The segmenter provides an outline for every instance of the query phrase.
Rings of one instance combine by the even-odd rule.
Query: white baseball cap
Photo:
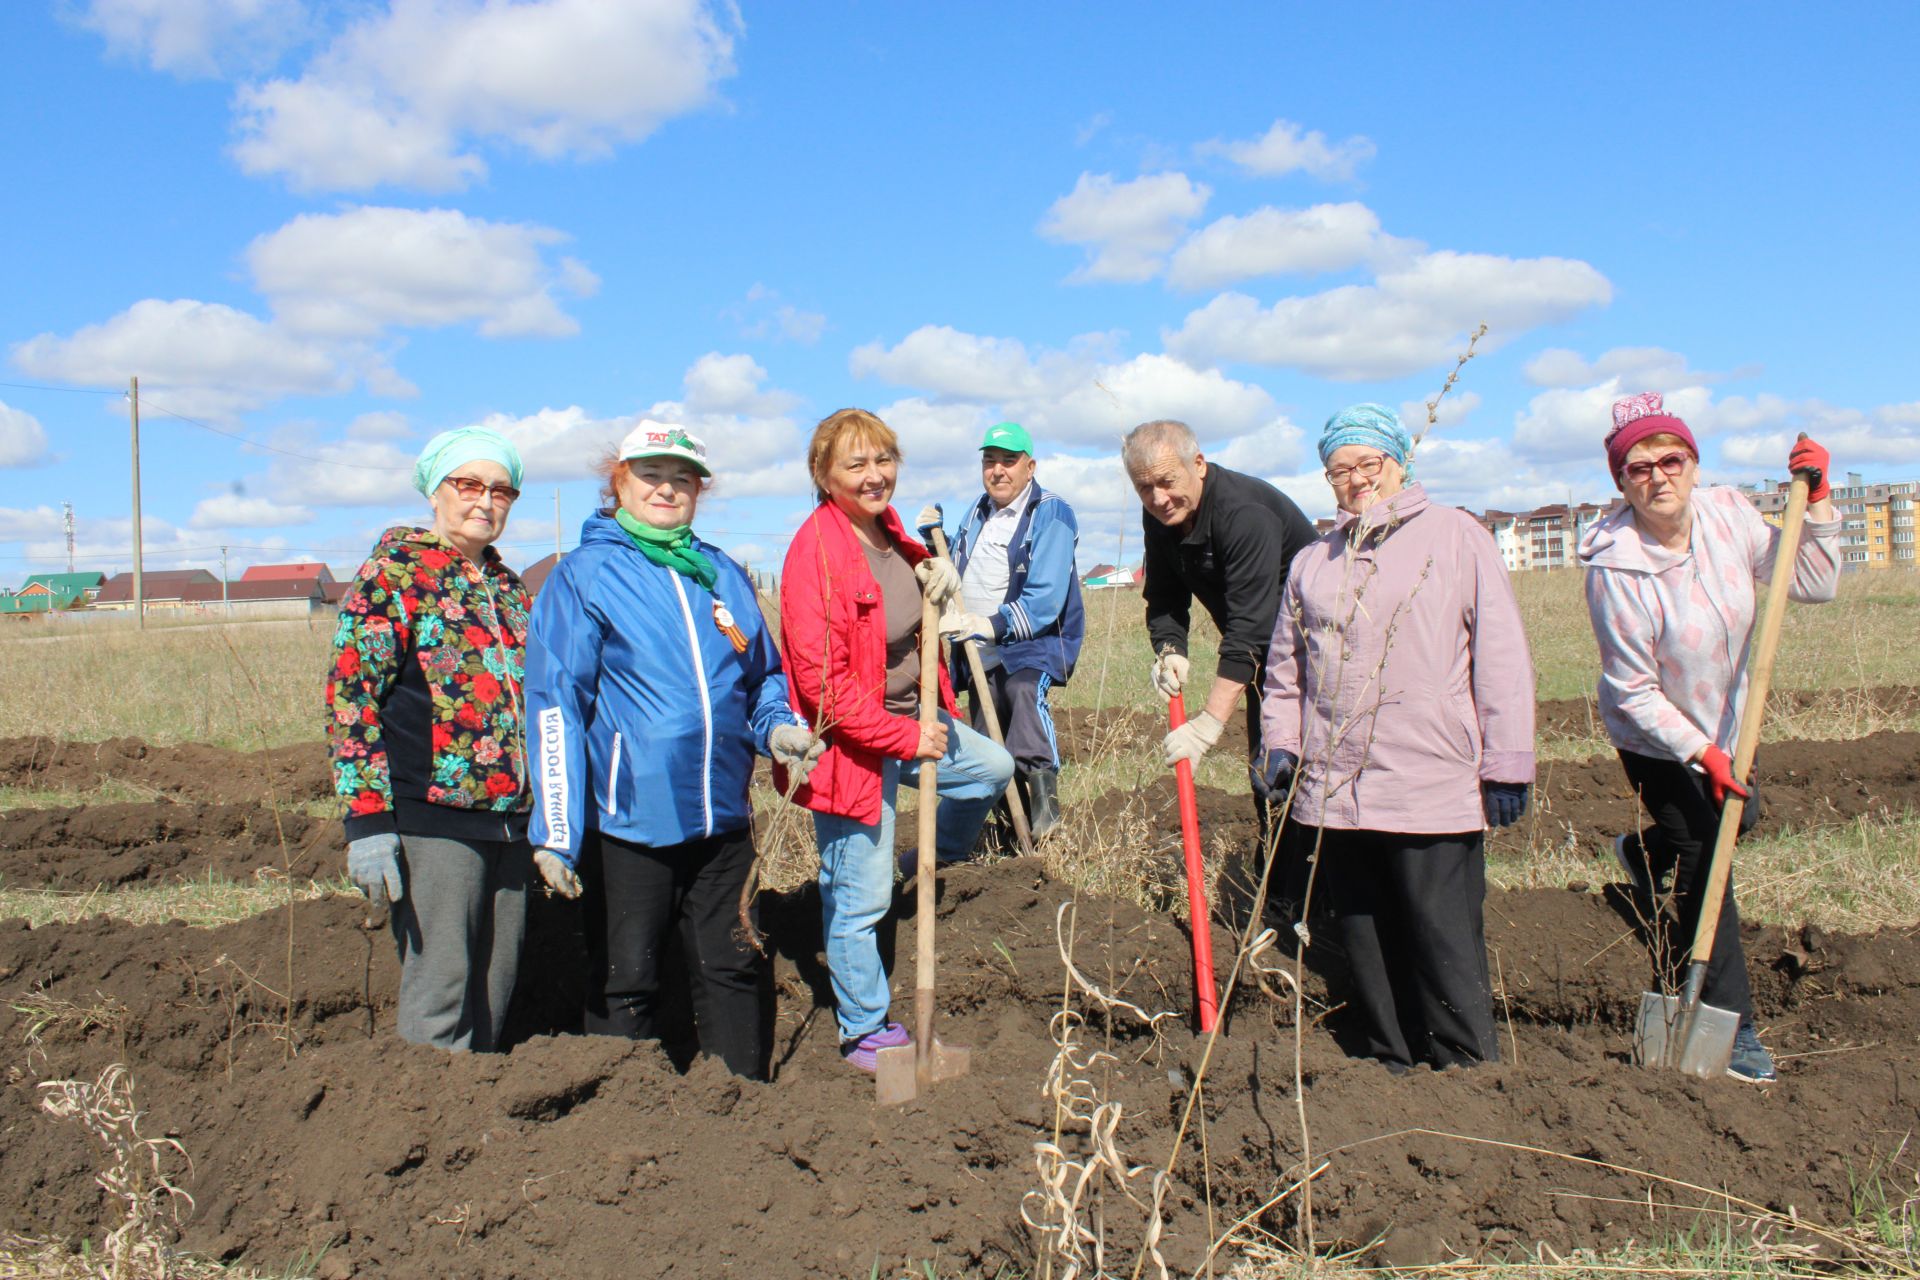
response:
[[[705,443],[681,426],[647,419],[640,421],[619,445],[618,458],[623,461],[654,457],[671,457],[686,461],[704,476],[711,477]]]

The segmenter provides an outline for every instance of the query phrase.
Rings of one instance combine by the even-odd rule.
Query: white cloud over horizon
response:
[[[1052,242],[1083,246],[1087,260],[1067,278],[1070,283],[1110,282],[1137,283],[1154,277],[1190,222],[1202,213],[1212,193],[1208,186],[1192,182],[1184,173],[1167,171],[1117,183],[1111,174],[1081,173],[1072,191],[1056,200],[1039,223],[1038,234]]]
[[[311,13],[303,0],[89,0],[72,15],[78,25],[103,36],[111,53],[144,61],[154,70],[184,77],[212,77],[262,64],[306,38],[311,26]]]
[[[1319,130],[1306,131],[1302,125],[1280,118],[1259,138],[1236,141],[1215,140],[1198,144],[1197,154],[1223,156],[1251,176],[1279,177],[1299,170],[1324,181],[1351,180],[1359,166],[1374,158],[1376,145],[1365,136],[1355,135],[1334,144]]]
[[[1259,208],[1243,216],[1224,216],[1193,234],[1172,254],[1167,271],[1168,283],[1179,290],[1208,289],[1262,276],[1330,273],[1412,256],[1425,246],[1385,234],[1375,213],[1362,203],[1320,204],[1304,209]]]
[[[18,468],[32,466],[47,459],[47,440],[44,428],[36,416],[24,410],[0,402],[0,468]]]

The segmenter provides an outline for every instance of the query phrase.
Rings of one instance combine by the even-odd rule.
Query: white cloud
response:
[[[1635,391],[1661,391],[1708,382],[1716,376],[1689,369],[1685,356],[1659,347],[1615,347],[1589,362],[1571,349],[1547,348],[1528,361],[1522,373],[1535,386],[1568,388],[1588,386],[1610,378]]]
[[[42,461],[46,453],[47,443],[44,429],[36,417],[27,411],[12,407],[0,401],[0,467],[26,467]]]
[[[1043,399],[1007,407],[1025,415],[1020,420],[1037,434],[1062,442],[1118,446],[1119,436],[1144,421],[1165,417],[1187,421],[1203,439],[1236,437],[1271,422],[1276,409],[1265,389],[1231,379],[1212,369],[1198,369],[1173,356],[1149,352],[1119,363],[1100,364],[1074,384]]]
[[[1532,397],[1525,409],[1516,414],[1512,445],[1517,454],[1537,462],[1588,461],[1603,467],[1603,439],[1612,426],[1611,407],[1614,401],[1638,388],[1624,388],[1618,377],[1585,388],[1550,388]],[[1710,392],[1702,387],[1675,388],[1664,395],[1667,410],[1680,416],[1699,434],[1707,433]]]
[[[310,24],[303,0],[89,0],[75,17],[80,25],[103,36],[111,53],[145,60],[153,69],[184,76],[215,76],[231,65],[258,65],[302,39]]]
[[[405,415],[391,411],[375,411],[358,415],[347,425],[346,432],[348,439],[367,441],[391,441],[404,439],[411,435],[411,429]]]
[[[1467,334],[1482,320],[1491,326],[1480,348],[1488,351],[1532,328],[1564,320],[1586,307],[1609,303],[1612,289],[1606,278],[1586,262],[1557,258],[1517,259],[1440,250],[1381,273],[1374,284],[1345,286],[1317,294],[1283,298],[1267,309],[1240,293],[1225,293],[1186,317],[1182,328],[1166,336],[1167,347],[1177,355],[1201,362],[1236,360],[1292,368],[1336,380],[1366,380],[1402,376],[1441,365],[1463,349]]]
[[[297,77],[243,87],[237,160],[248,173],[282,175],[295,189],[362,190],[384,184],[431,190],[457,189],[486,175],[486,165],[475,146],[511,144],[544,159],[605,156],[617,145],[642,140],[668,119],[711,102],[718,81],[732,74],[738,18],[732,7],[691,0],[395,0],[344,29]]]
[[[1836,479],[1843,480],[1847,471],[1864,471],[1876,464],[1888,469],[1899,468],[1904,478],[1920,460],[1920,402],[1886,405],[1867,410],[1831,406],[1820,400],[1787,401],[1779,397],[1763,396],[1752,402],[1736,396],[1714,405],[1711,417],[1716,430],[1727,433],[1721,441],[1720,454],[1723,463],[1776,478],[1785,477],[1787,457],[1801,430],[1829,450]]]
[[[927,325],[915,330],[890,350],[877,342],[865,344],[851,352],[848,366],[855,377],[871,377],[957,399],[984,401],[1002,401],[1044,395],[1051,384],[1071,375],[1074,359],[1062,352],[1043,353],[1037,361],[1028,355],[1025,345],[1016,339],[981,336],[938,325]]]
[[[1300,428],[1283,416],[1255,431],[1234,437],[1225,444],[1203,453],[1209,460],[1234,470],[1264,478],[1287,475],[1303,464],[1311,465],[1318,458],[1303,448],[1304,436]],[[1205,432],[1206,428],[1200,425],[1197,430]]]
[[[1274,177],[1300,170],[1325,181],[1351,179],[1357,167],[1375,156],[1376,146],[1364,136],[1352,136],[1334,145],[1322,131],[1302,132],[1302,126],[1284,119],[1277,119],[1266,133],[1255,139],[1229,142],[1213,141],[1199,145],[1200,154],[1221,154],[1251,175]]]
[[[268,297],[280,322],[291,332],[336,337],[371,337],[390,326],[437,327],[473,321],[484,336],[566,336],[578,332],[578,324],[560,310],[554,292],[591,293],[599,281],[571,258],[550,266],[542,250],[567,239],[561,232],[536,225],[488,222],[457,211],[362,207],[335,214],[306,214],[251,242],[246,257],[257,287]]]
[[[1363,203],[1349,202],[1294,209],[1263,207],[1247,215],[1222,217],[1189,237],[1174,254],[1168,268],[1168,282],[1181,289],[1206,289],[1261,276],[1336,272],[1361,264],[1378,263],[1395,254],[1410,255],[1422,248],[1417,242],[1400,240],[1382,233],[1377,215]]]
[[[744,301],[722,310],[721,315],[735,324],[741,336],[758,340],[789,341],[805,346],[815,345],[824,334],[828,318],[821,312],[805,310],[783,301],[779,292],[757,282],[748,291]]]
[[[1163,172],[1116,184],[1111,175],[1082,172],[1072,192],[1056,200],[1038,226],[1039,235],[1051,241],[1086,246],[1088,261],[1068,278],[1072,282],[1140,282],[1155,276],[1190,221],[1202,213],[1212,190],[1178,172]]]
[[[798,397],[787,391],[764,389],[767,371],[747,354],[724,355],[710,351],[694,362],[684,375],[685,403],[692,412],[704,414],[745,414],[763,417],[774,417],[785,413],[798,403]]]
[[[32,509],[24,509],[0,507],[0,543],[54,537],[62,532],[62,513],[45,506]]]
[[[251,486],[260,492],[299,494],[315,506],[403,508],[424,518],[426,502],[411,485],[416,451],[385,442],[360,439],[329,441],[283,437],[278,443],[305,456],[297,458],[275,456],[264,478]],[[312,482],[315,475],[324,475],[327,483],[318,486]]]
[[[1443,429],[1460,424],[1483,402],[1480,395],[1472,391],[1452,391],[1440,400],[1436,408],[1433,429]],[[1398,411],[1403,422],[1416,437],[1427,427],[1427,404],[1423,401],[1406,401],[1399,404]]]
[[[95,386],[124,386],[130,374],[140,376],[143,394],[151,389],[166,407],[189,416],[228,418],[290,394],[334,394],[347,391],[362,377],[388,386],[395,379],[378,358],[294,337],[252,315],[221,304],[195,301],[146,299],[106,321],[84,327],[64,338],[46,332],[13,347],[12,362],[29,375]]]
[[[194,529],[253,528],[269,528],[308,523],[313,520],[313,512],[307,507],[233,493],[217,495],[200,501],[189,518],[187,526]]]

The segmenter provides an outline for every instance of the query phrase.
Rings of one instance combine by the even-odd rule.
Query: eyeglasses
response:
[[[1371,478],[1380,474],[1387,459],[1384,454],[1377,454],[1351,465],[1332,468],[1325,471],[1325,476],[1329,483],[1336,486],[1344,485],[1355,475],[1364,478]]]
[[[1623,475],[1635,484],[1646,484],[1651,478],[1656,467],[1665,475],[1671,477],[1679,475],[1691,459],[1691,454],[1684,451],[1676,451],[1651,461],[1639,461],[1627,464],[1623,469]]]
[[[471,477],[453,476],[443,482],[454,487],[462,500],[473,501],[484,497],[492,505],[510,505],[520,497],[521,491],[513,486],[504,484],[489,485],[482,481]]]

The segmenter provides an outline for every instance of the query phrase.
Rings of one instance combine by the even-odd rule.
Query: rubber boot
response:
[[[1037,841],[1059,825],[1061,818],[1058,796],[1058,771],[1052,767],[1027,770],[1024,775],[1028,819],[1030,834]]]

